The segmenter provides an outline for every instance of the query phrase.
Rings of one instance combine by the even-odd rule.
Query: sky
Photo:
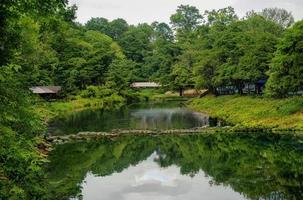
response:
[[[195,6],[203,13],[206,10],[217,9],[231,6],[235,8],[236,12],[240,17],[244,16],[246,12],[252,10],[259,11],[264,8],[275,7],[284,8],[292,12],[296,20],[303,19],[303,0],[70,0],[69,5],[75,4],[78,6],[77,17],[77,22],[83,23],[87,22],[92,17],[103,17],[112,20],[118,18],[123,18],[130,24],[136,24],[145,22],[150,23],[156,21],[169,23],[169,18],[175,11],[180,4],[187,4]]]

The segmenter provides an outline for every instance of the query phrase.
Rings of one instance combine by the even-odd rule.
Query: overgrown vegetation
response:
[[[28,84],[23,73],[27,66],[25,62],[22,66],[11,60],[27,56],[31,57],[39,54],[27,45],[34,45],[37,40],[28,40],[24,37],[29,35],[34,32],[28,30],[32,27],[20,25],[23,22],[27,22],[29,15],[34,19],[39,16],[46,16],[57,10],[63,9],[64,4],[60,1],[53,0],[45,2],[46,1],[9,1],[1,2],[0,9],[1,16],[0,19],[0,35],[1,39],[0,44],[0,199],[43,199],[45,192],[45,184],[42,170],[42,166],[46,161],[43,154],[39,151],[37,146],[41,142],[39,136],[43,130],[42,120],[31,108],[31,99],[26,88]],[[35,64],[35,59],[30,61]]]
[[[44,120],[47,122],[52,119],[60,115],[60,114],[64,114],[72,112],[75,112],[87,109],[96,109],[113,110],[118,109],[125,105],[126,103],[125,99],[120,96],[114,94],[114,95],[109,96],[104,98],[87,98],[75,97],[74,99],[65,101],[58,101],[50,103],[47,102],[36,105],[35,108],[36,112],[40,113]]]

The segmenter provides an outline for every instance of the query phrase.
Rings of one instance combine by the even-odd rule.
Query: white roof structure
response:
[[[35,94],[57,94],[61,89],[61,87],[59,86],[35,86],[37,87],[33,87],[29,89]]]
[[[135,82],[131,84],[131,87],[134,88],[157,88],[161,87],[161,85],[155,82]]]

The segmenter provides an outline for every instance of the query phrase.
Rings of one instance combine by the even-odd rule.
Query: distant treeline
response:
[[[249,92],[261,93],[266,81],[266,94],[276,97],[283,97],[297,92],[302,89],[303,75],[302,41],[303,35],[303,22],[294,23],[294,19],[291,13],[283,9],[275,8],[264,9],[260,12],[249,11],[244,18],[239,18],[232,7],[217,10],[205,11],[202,15],[196,7],[182,4],[171,17],[170,25],[159,22],[148,24],[129,25],[123,18],[110,21],[104,18],[92,18],[84,25],[75,22],[77,6],[63,7],[55,10],[53,15],[44,15],[34,12],[26,12],[8,24],[9,28],[5,31],[2,52],[7,55],[1,57],[0,65],[10,64],[18,67],[24,85],[28,86],[41,85],[59,85],[63,87],[66,94],[74,94],[90,85],[104,85],[118,91],[125,90],[132,81],[146,81],[150,80],[159,82],[168,89],[180,89],[189,87],[206,88],[214,93],[245,92],[249,87]]]
[[[260,12],[249,11],[244,18],[239,18],[232,7],[217,10],[205,11],[202,15],[196,7],[182,4],[170,18],[170,24],[155,22],[151,24],[128,25],[126,21],[122,19],[110,21],[104,18],[93,18],[84,25],[83,29],[101,32],[109,36],[119,44],[126,60],[131,61],[133,65],[127,65],[119,72],[126,71],[133,76],[127,80],[151,80],[159,82],[168,89],[181,89],[189,87],[206,88],[216,94],[227,94],[237,92],[241,94],[245,92],[259,94],[265,92],[268,96],[277,97],[284,97],[294,94],[302,90],[303,80],[303,62],[302,55],[303,25],[302,21],[295,23],[292,14],[284,9],[272,8],[265,9]]]

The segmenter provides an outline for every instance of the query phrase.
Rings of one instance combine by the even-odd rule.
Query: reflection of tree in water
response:
[[[180,173],[187,175],[192,176],[203,170],[206,176],[212,177],[210,184],[221,184],[228,185],[238,192],[243,194],[251,199],[302,199],[303,195],[303,146],[298,139],[294,140],[288,136],[269,135],[225,134],[217,134],[219,135],[197,136],[182,136],[174,137],[170,136],[158,137],[124,137],[111,140],[106,140],[94,142],[71,144],[67,144],[57,147],[50,157],[52,162],[48,165],[48,174],[51,185],[49,190],[53,193],[49,199],[63,199],[73,196],[79,195],[81,191],[79,184],[84,180],[86,173],[90,172],[97,176],[106,176],[116,172],[120,172],[132,165],[136,165],[141,161],[147,159],[155,150],[158,155],[155,161],[162,167],[167,167],[172,165],[176,165],[180,167]]]
[[[133,119],[138,123],[137,128],[142,129],[168,129],[187,128],[200,127],[205,126],[209,124],[209,120],[208,116],[182,108],[174,108],[170,109],[143,109],[137,110],[131,113]]]
[[[110,131],[114,129],[184,129],[208,125],[208,117],[202,114],[190,111],[184,108],[168,108],[130,109],[126,108],[118,111],[86,110],[66,115],[64,115],[54,121],[51,125],[50,132],[55,135],[71,134],[75,134],[79,132],[88,131],[96,132],[101,131]]]

